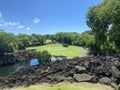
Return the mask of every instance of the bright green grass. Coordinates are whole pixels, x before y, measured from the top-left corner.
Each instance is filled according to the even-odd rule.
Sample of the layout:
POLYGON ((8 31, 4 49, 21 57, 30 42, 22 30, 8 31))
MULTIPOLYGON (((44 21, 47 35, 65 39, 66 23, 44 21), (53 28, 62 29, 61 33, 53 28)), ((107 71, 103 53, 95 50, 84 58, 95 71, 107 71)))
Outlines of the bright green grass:
POLYGON ((45 44, 51 43, 53 41, 49 39, 48 38, 45 42, 45 44))
POLYGON ((71 46, 71 45, 68 47, 64 47, 60 44, 48 44, 50 45, 39 46, 35 47, 31 47, 27 48, 27 50, 34 49, 38 50, 36 51, 41 51, 46 50, 53 55, 57 55, 57 56, 61 55, 66 56, 69 58, 72 58, 76 56, 81 56, 82 52, 82 47, 75 46, 71 46))
POLYGON ((92 88, 88 88, 77 86, 69 85, 55 86, 47 86, 35 85, 36 86, 32 86, 24 88, 16 88, 11 90, 97 90, 92 88))

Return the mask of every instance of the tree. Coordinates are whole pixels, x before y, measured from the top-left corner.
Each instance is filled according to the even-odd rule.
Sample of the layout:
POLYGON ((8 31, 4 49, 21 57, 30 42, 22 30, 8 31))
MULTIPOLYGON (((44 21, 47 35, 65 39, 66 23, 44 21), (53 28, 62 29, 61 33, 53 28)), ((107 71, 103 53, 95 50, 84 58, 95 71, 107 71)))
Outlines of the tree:
POLYGON ((114 43, 116 47, 116 50, 120 48, 120 46, 118 42, 120 39, 120 38, 117 38, 117 41, 115 36, 117 36, 115 35, 119 36, 119 33, 117 33, 117 30, 119 30, 120 16, 119 17, 120 13, 120 0, 104 0, 103 2, 95 6, 90 7, 87 14, 87 23, 88 25, 92 30, 94 34, 95 38, 96 50, 99 51, 100 51, 102 46, 105 48, 107 48, 106 45, 108 42, 112 41, 111 43, 115 42, 114 43), (113 31, 114 33, 112 36, 113 31))
POLYGON ((19 45, 20 49, 25 49, 27 47, 31 46, 31 36, 30 36, 26 34, 19 34, 17 37, 19 41, 19 45))
POLYGON ((16 50, 18 50, 18 43, 16 42, 18 42, 16 38, 16 36, 14 36, 14 35, 10 33, 0 32, 0 55, 4 55, 4 53, 8 53, 13 52, 16 50))
POLYGON ((31 38, 32 36, 31 44, 32 42, 32 46, 39 46, 44 45, 44 41, 46 40, 43 36, 39 34, 40 35, 34 34, 32 34, 31 38))

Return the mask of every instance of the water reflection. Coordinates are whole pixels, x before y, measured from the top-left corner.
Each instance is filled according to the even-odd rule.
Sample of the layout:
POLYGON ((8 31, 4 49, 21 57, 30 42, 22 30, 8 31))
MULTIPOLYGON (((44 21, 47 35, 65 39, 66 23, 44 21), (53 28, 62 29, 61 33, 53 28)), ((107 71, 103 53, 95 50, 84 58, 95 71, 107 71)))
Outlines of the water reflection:
POLYGON ((5 76, 9 75, 9 73, 18 71, 22 68, 24 68, 28 66, 31 66, 39 64, 38 60, 36 59, 31 59, 33 60, 29 60, 21 62, 16 63, 12 65, 2 66, 0 68, 0 76, 4 77, 5 76))
POLYGON ((39 64, 38 59, 32 59, 30 62, 29 66, 30 64, 30 66, 37 65, 39 64))

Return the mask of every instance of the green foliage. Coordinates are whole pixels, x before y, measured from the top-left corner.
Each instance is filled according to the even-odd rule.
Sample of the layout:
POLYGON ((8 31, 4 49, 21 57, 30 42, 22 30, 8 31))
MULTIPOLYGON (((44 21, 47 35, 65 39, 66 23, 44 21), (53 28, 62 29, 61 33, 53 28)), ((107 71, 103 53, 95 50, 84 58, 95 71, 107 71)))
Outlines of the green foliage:
POLYGON ((24 49, 29 46, 31 46, 31 37, 29 35, 25 34, 20 34, 17 36, 19 41, 19 46, 20 48, 18 49, 24 49))
POLYGON ((57 33, 52 36, 54 41, 55 40, 58 42, 67 44, 72 45, 81 46, 85 47, 89 47, 92 42, 94 42, 94 37, 91 31, 87 31, 81 34, 73 32, 74 33, 68 32, 61 32, 57 33))
POLYGON ((31 39, 32 46, 39 46, 43 45, 45 40, 42 35, 32 34, 31 39))
POLYGON ((36 54, 36 56, 40 63, 46 62, 50 62, 51 60, 51 55, 48 51, 44 50, 45 51, 38 51, 36 54))
POLYGON ((10 33, 7 33, 3 31, 5 30, 0 30, 0 55, 4 55, 2 54, 7 53, 14 52, 16 50, 26 49, 24 48, 32 46, 37 46, 44 45, 44 41, 45 41, 44 37, 41 35, 34 34, 30 35, 24 34, 20 34, 16 36, 14 34, 10 33))
MULTIPOLYGON (((43 45, 47 43, 56 43, 56 41, 64 44, 67 44, 79 46, 89 47, 92 42, 94 42, 94 37, 92 33, 90 32, 92 31, 87 31, 81 34, 77 33, 73 32, 75 33, 67 32, 60 32, 53 35, 44 35, 44 36, 37 34, 28 35, 26 34, 20 34, 16 36, 15 35, 10 33, 6 33, 2 30, 1 29, 0 36, 0 53, 2 54, 6 53, 13 52, 16 50, 19 50, 24 49, 28 47, 35 46, 39 46, 43 45)), ((74 57, 72 56, 70 55, 70 57, 74 57)))
POLYGON ((109 50, 112 51, 110 50, 116 51, 120 51, 120 42, 119 44, 120 38, 120 31, 119 33, 120 26, 120 0, 103 0, 103 2, 95 6, 90 7, 87 14, 87 23, 88 25, 92 30, 94 34, 95 38, 96 49, 97 51, 101 51, 103 50, 109 52, 109 50), (114 47, 116 48, 112 48, 112 46, 114 47))
POLYGON ((37 46, 44 45, 44 41, 45 41, 44 37, 41 35, 34 34, 30 35, 24 34, 19 34, 17 37, 19 41, 18 45, 19 47, 19 49, 25 49, 27 47, 33 46, 37 46))
POLYGON ((13 52, 18 49, 18 44, 17 46, 18 42, 16 38, 16 36, 14 36, 14 35, 10 33, 0 32, 0 55, 4 55, 2 54, 7 53, 13 52))

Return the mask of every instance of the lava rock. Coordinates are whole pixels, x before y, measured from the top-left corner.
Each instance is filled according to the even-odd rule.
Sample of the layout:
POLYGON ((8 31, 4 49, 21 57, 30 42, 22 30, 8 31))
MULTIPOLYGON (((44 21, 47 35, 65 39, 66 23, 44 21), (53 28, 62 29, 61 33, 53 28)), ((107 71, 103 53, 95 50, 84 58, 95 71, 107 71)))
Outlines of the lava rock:
POLYGON ((76 81, 81 82, 85 82, 92 81, 90 80, 94 77, 87 74, 74 74, 74 77, 73 77, 76 81))
POLYGON ((107 77, 104 77, 100 79, 99 82, 99 83, 109 85, 111 84, 111 79, 107 77))

